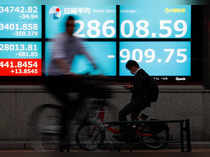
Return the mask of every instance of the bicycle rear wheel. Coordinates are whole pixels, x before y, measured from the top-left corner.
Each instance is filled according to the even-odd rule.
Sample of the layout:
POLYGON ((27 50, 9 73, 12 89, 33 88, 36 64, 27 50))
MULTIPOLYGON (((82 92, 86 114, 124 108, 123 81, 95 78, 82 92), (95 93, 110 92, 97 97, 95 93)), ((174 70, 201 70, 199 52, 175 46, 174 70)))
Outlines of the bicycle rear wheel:
POLYGON ((76 135, 76 141, 79 147, 84 150, 89 151, 95 151, 100 148, 100 147, 103 143, 105 138, 105 130, 98 125, 97 124, 89 123, 83 123, 78 129, 76 135))
POLYGON ((141 138, 143 142, 143 143, 147 148, 157 150, 163 148, 168 144, 168 140, 169 134, 168 128, 164 128, 158 131, 156 131, 150 128, 151 129, 147 129, 143 130, 143 134, 146 134, 145 135, 144 137, 144 135, 141 138))
POLYGON ((61 129, 61 107, 59 106, 54 105, 50 104, 46 104, 39 107, 33 112, 31 120, 31 127, 33 130, 34 134, 37 138, 35 139, 37 140, 32 143, 32 148, 36 151, 55 151, 59 150, 60 144, 60 136, 62 132, 61 129))

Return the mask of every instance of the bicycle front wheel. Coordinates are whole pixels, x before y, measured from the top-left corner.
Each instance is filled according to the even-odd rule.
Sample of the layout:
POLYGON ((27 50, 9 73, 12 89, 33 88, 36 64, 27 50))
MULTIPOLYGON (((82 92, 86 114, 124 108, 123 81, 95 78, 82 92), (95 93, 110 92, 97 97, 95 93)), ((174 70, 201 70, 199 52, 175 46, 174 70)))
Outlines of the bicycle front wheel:
POLYGON ((85 123, 78 128, 76 135, 76 141, 79 147, 84 150, 89 151, 95 151, 100 148, 100 147, 103 143, 105 138, 105 130, 98 125, 97 124, 85 123))
POLYGON ((36 141, 33 141, 32 146, 32 148, 36 151, 58 151, 60 146, 60 136, 62 132, 61 123, 61 107, 59 106, 54 105, 50 104, 46 104, 39 107, 33 112, 31 120, 31 127, 33 132, 36 137, 36 141))

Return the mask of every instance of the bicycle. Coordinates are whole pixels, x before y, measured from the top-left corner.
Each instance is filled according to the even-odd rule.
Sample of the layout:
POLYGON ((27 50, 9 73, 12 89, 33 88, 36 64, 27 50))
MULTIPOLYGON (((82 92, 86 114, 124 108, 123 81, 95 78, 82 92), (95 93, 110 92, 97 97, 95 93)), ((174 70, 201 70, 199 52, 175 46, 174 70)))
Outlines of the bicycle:
MULTIPOLYGON (((106 133, 107 131, 113 134, 114 135, 120 134, 119 126, 121 125, 126 126, 127 138, 123 139, 125 140, 120 140, 121 143, 122 141, 126 144, 132 144, 136 142, 137 144, 141 143, 145 146, 150 149, 154 149, 155 150, 163 148, 167 145, 169 137, 169 130, 168 125, 167 125, 163 123, 156 123, 155 120, 157 119, 152 119, 149 121, 140 121, 140 124, 139 121, 140 119, 135 120, 137 121, 123 122, 121 123, 117 121, 109 122, 105 122, 104 119, 105 113, 104 106, 106 106, 106 101, 101 101, 103 102, 98 101, 99 110, 96 114, 95 119, 93 118, 88 118, 92 116, 87 115, 83 122, 80 126, 77 131, 76 137, 76 141, 80 148, 89 151, 93 151, 101 148, 105 145, 104 141, 106 138, 106 133)), ((117 140, 119 139, 114 139, 117 140)))
MULTIPOLYGON (((31 130, 36 138, 36 142, 32 143, 32 148, 37 151, 52 151, 50 150, 62 151, 70 145, 69 140, 69 135, 67 135, 69 130, 63 130, 64 126, 65 124, 61 121, 63 112, 62 108, 63 107, 58 105, 52 104, 43 104, 36 108, 32 113, 29 121, 29 125, 31 129, 31 130), (60 137, 63 136, 67 138, 64 142, 60 137)), ((110 90, 106 86, 103 86, 103 81, 102 79, 102 83, 99 84, 99 88, 101 92, 91 94, 91 92, 87 93, 87 95, 85 98, 86 101, 91 98, 97 99, 99 100, 103 100, 111 96, 110 90)), ((87 79, 88 83, 91 79, 92 80, 96 83, 96 81, 101 81, 102 76, 92 78, 91 76, 82 76, 81 79, 87 79)), ((84 104, 80 104, 79 110, 84 107, 84 104)), ((75 100, 71 102, 77 102, 77 100, 75 100)), ((69 127, 65 127, 69 129, 71 127, 67 126, 69 127)))
MULTIPOLYGON (((108 104, 106 100, 111 97, 111 90, 107 90, 106 93, 97 95, 96 97, 90 97, 96 99, 90 104, 99 108, 93 110, 98 110, 94 116, 93 111, 86 112, 86 114, 81 121, 78 128, 76 132, 76 143, 80 148, 85 150, 92 151, 96 150, 100 148, 104 145, 104 141, 106 137, 106 132, 107 130, 113 134, 119 134, 120 132, 118 128, 119 122, 104 122, 105 108, 108 104)), ((34 110, 30 119, 30 125, 33 132, 35 132, 35 136, 39 138, 37 143, 32 147, 36 150, 41 151, 57 150, 62 151, 70 146, 69 139, 65 141, 61 141, 60 137, 63 133, 63 124, 61 121, 62 111, 62 107, 57 105, 49 104, 45 104, 38 107, 34 110)), ((163 124, 153 123, 138 123, 138 119, 136 122, 126 122, 121 125, 126 125, 127 128, 128 138, 124 140, 125 143, 129 143, 133 142, 142 143, 148 148, 153 149, 158 149, 162 148, 166 146, 169 134, 169 130, 167 125, 163 124)), ((83 106, 84 104, 79 105, 83 106)))

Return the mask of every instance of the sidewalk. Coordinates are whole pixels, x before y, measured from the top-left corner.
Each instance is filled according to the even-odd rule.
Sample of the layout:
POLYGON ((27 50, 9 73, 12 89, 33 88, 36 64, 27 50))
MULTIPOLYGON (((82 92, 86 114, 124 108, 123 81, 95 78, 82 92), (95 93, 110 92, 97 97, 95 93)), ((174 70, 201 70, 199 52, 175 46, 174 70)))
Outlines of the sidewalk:
MULTIPOLYGON (((134 150, 130 153, 135 152, 154 152, 152 153, 157 152, 155 153, 159 152, 161 153, 162 152, 180 152, 180 149, 164 149, 162 150, 134 150)), ((0 154, 2 152, 36 152, 32 150, 17 150, 13 149, 15 150, 0 150, 0 154)), ((202 148, 204 149, 193 149, 192 152, 210 152, 210 149, 204 148, 206 149, 202 148)), ((69 152, 85 152, 87 151, 79 150, 72 150, 69 152)), ((115 152, 117 151, 112 151, 103 150, 99 151, 95 151, 98 152, 115 152)), ((129 152, 129 150, 122 150, 119 152, 129 152)))

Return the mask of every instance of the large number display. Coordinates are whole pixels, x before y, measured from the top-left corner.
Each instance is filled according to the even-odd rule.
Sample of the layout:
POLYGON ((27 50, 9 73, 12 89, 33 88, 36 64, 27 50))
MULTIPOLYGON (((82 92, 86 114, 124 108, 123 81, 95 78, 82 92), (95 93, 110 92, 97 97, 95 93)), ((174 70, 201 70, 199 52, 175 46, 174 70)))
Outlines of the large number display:
POLYGON ((150 75, 155 76, 190 76, 191 74, 191 43, 189 42, 122 42, 120 46, 120 75, 122 76, 126 76, 130 75, 126 69, 125 67, 125 63, 130 59, 135 60, 139 63, 140 67, 146 70, 150 75))
POLYGON ((166 1, 161 3, 161 1, 150 0, 146 1, 132 0, 133 1, 127 0, 123 0, 120 8, 120 12, 121 38, 178 38, 176 39, 183 38, 191 38, 191 5, 178 5, 171 1, 166 1))
POLYGON ((128 5, 124 6, 121 7, 120 14, 121 34, 121 38, 190 38, 191 36, 191 6, 187 5, 188 6, 162 6, 156 7, 158 6, 151 5, 147 7, 143 6, 135 5, 130 6, 128 2, 128 5))
POLYGON ((51 52, 52 40, 59 34, 65 32, 65 21, 69 15, 73 15, 76 20, 75 22, 76 26, 74 36, 84 39, 84 45, 87 51, 93 58, 101 71, 94 71, 88 60, 83 56, 75 56, 71 71, 77 73, 93 72, 90 74, 103 74, 107 76, 131 76, 125 67, 126 62, 131 59, 136 60, 151 76, 170 77, 191 77, 193 70, 191 66, 191 14, 192 10, 191 6, 183 3, 175 3, 170 0, 112 0, 64 0, 60 1, 56 0, 52 1, 42 0, 0 0, 0 76, 40 76, 47 71, 51 58, 51 52), (45 66, 42 72, 42 62, 45 66))
POLYGON ((133 0, 131 1, 127 0, 123 0, 120 6, 120 38, 122 41, 120 41, 119 59, 119 76, 131 76, 131 75, 126 68, 125 65, 128 60, 136 60, 142 68, 146 70, 150 75, 159 77, 163 80, 168 80, 168 77, 185 77, 183 80, 186 80, 186 78, 191 76, 192 72, 191 65, 191 5, 186 5, 174 4, 174 2, 165 0, 164 2, 151 0, 145 1, 133 0), (140 41, 133 41, 134 37, 136 39, 140 41), (125 38, 128 42, 123 41, 125 38), (147 42, 142 40, 147 39, 147 42), (162 38, 165 41, 161 41, 162 38), (182 41, 185 39, 187 41, 182 41))

